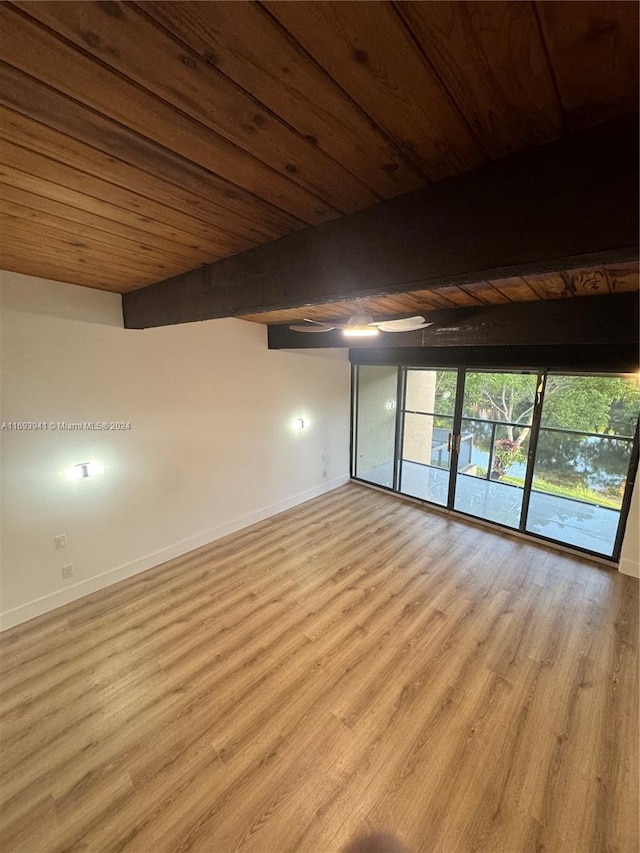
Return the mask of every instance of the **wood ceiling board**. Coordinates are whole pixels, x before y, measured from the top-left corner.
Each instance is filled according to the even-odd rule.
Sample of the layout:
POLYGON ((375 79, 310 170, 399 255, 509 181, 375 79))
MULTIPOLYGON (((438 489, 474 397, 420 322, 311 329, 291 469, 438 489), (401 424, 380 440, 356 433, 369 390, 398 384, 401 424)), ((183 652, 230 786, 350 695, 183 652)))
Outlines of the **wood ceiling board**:
POLYGON ((638 3, 615 0, 569 0, 535 3, 568 124, 572 130, 580 130, 636 110, 638 106, 638 3))
POLYGON ((15 186, 82 208, 86 204, 89 210, 111 214, 111 218, 195 249, 208 256, 223 254, 220 247, 209 237, 209 229, 201 222, 115 185, 94 177, 34 152, 13 144, 2 137, 3 130, 0 126, 0 179, 15 186))
POLYGON ((122 246, 117 252, 110 246, 90 235, 77 233, 66 229, 60 225, 39 223, 36 229, 31 218, 20 216, 15 211, 12 213, 4 212, 0 214, 4 239, 9 239, 10 234, 37 245, 45 245, 52 248, 67 247, 81 248, 89 252, 100 265, 97 269, 116 269, 132 274, 169 277, 179 271, 182 265, 180 261, 171 261, 165 256, 160 257, 156 254, 136 250, 132 243, 122 246))
POLYGON ((130 233, 126 238, 104 230, 81 224, 57 215, 53 215, 10 201, 3 197, 2 190, 5 186, 0 184, 0 201, 2 201, 2 210, 0 214, 16 218, 28 223, 32 234, 42 237, 45 232, 40 230, 53 228, 87 244, 94 243, 106 252, 110 250, 114 257, 129 256, 142 259, 149 258, 165 263, 174 270, 182 268, 188 260, 183 256, 175 254, 165 247, 151 246, 146 240, 138 241, 130 233))
POLYGON ((407 313, 407 306, 402 302, 402 296, 398 297, 394 294, 389 296, 372 297, 368 299, 360 301, 357 304, 367 313, 376 315, 381 314, 402 314, 407 313))
POLYGON ((335 219, 340 214, 312 193, 245 152, 222 137, 149 92, 71 46, 7 3, 0 5, 0 27, 3 33, 0 56, 4 61, 110 118, 209 170, 291 214, 308 225, 335 219))
POLYGON ((545 274, 531 275, 524 276, 523 279, 538 296, 539 298, 546 299, 568 298, 575 294, 568 286, 565 277, 559 272, 545 274))
POLYGON ((304 227, 305 223, 192 162, 122 126, 0 61, 0 102, 20 113, 106 154, 153 175, 189 194, 196 206, 203 199, 225 215, 225 231, 260 242, 282 236, 304 227))
POLYGON ((40 216, 59 226, 64 223, 66 228, 78 234, 82 228, 88 228, 97 236, 102 233, 108 235, 109 241, 113 238, 115 247, 120 239, 137 245, 144 244, 149 250, 158 252, 185 265, 197 264, 205 261, 207 256, 199 251, 118 222, 36 194, 19 189, 2 182, 0 177, 0 202, 8 212, 13 204, 33 211, 34 216, 40 216))
POLYGON ((375 318, 391 318, 400 316, 424 314, 445 308, 450 309, 456 306, 451 300, 440 295, 440 290, 429 290, 394 294, 387 296, 360 299, 356 301, 347 302, 343 301, 288 310, 242 315, 243 319, 270 325, 275 324, 294 323, 306 317, 321 321, 330 321, 342 316, 350 316, 359 311, 371 314, 375 318))
MULTIPOLYGON (((306 318, 321 321, 330 320, 347 319, 355 313, 363 312, 376 314, 380 312, 372 311, 368 300, 364 299, 356 301, 341 301, 325 305, 313 305, 271 312, 242 315, 241 319, 264 324, 296 323, 306 318)), ((397 313, 395 307, 387 312, 389 315, 397 313)))
POLYGON ((550 299, 565 298, 577 295, 583 295, 606 294, 611 292, 605 271, 600 268, 595 267, 584 269, 578 269, 557 273, 523 277, 526 282, 541 298, 550 299))
POLYGON ((315 59, 396 144, 405 155, 431 179, 435 180, 475 168, 485 162, 485 157, 468 126, 431 67, 417 47, 391 3, 306 2, 267 2, 263 4, 282 25, 315 59))
POLYGON ((472 283, 471 284, 461 285, 461 289, 470 294, 475 298, 484 304, 503 304, 509 302, 508 298, 493 287, 490 282, 484 281, 472 283))
POLYGON ((449 287, 445 286, 433 291, 438 297, 443 297, 456 307, 467 307, 484 304, 477 298, 470 292, 460 287, 454 286, 449 287))
MULTIPOLYGON (((413 310, 417 313, 422 313, 425 311, 429 311, 456 307, 457 303, 451 298, 450 291, 454 289, 450 287, 448 288, 436 288, 428 290, 418 290, 404 295, 404 298, 413 300, 413 310)), ((471 304, 466 301, 465 305, 471 304)), ((478 304, 474 301, 472 304, 478 304)))
MULTIPOLYGON (((11 241, 5 240, 0 247, 0 258, 4 269, 20 271, 16 264, 24 262, 28 263, 30 268, 38 267, 43 269, 50 263, 52 271, 62 268, 74 271, 70 282, 92 287, 98 287, 116 292, 121 292, 145 285, 150 277, 133 275, 124 270, 113 269, 109 266, 103 269, 97 267, 92 256, 81 248, 58 249, 50 246, 35 243, 14 235, 11 241)), ((48 278, 43 273, 31 273, 48 278)))
POLYGON ((31 120, 16 112, 0 106, 0 132, 3 138, 21 147, 99 179, 141 197, 140 203, 150 216, 166 222, 170 222, 207 241, 207 246, 214 247, 219 255, 234 254, 257 245, 255 241, 228 232, 224 227, 224 213, 217 205, 210 205, 206 200, 183 191, 146 172, 134 168, 87 145, 31 120))
POLYGON ((600 295, 609 293, 610 289, 606 273, 603 269, 595 268, 597 269, 575 269, 562 273, 562 276, 567 283, 568 288, 576 295, 600 295))
POLYGON ((0 246, 0 266, 3 270, 19 273, 23 275, 36 277, 114 293, 120 293, 127 289, 133 289, 136 283, 126 282, 120 277, 103 276, 88 272, 83 268, 72 262, 67 265, 58 258, 52 258, 42 261, 35 260, 28 250, 17 253, 13 250, 6 249, 0 246))
POLYGON ((613 265, 605 268, 607 275, 610 289, 612 293, 620 293, 638 290, 640 279, 640 266, 637 260, 626 264, 613 265))
POLYGON ((342 213, 348 213, 378 202, 381 197, 365 186, 344 168, 262 106, 211 65, 155 24, 133 6, 114 0, 107 5, 98 3, 54 3, 34 1, 17 4, 24 11, 123 75, 212 130, 240 149, 280 173, 288 173, 291 180, 342 213))
POLYGON ((386 297, 382 297, 377 301, 382 301, 387 307, 385 313, 388 313, 391 306, 397 307, 399 313, 412 314, 416 315, 422 313, 424 306, 424 302, 419 299, 416 294, 410 293, 403 294, 402 293, 393 294, 393 303, 386 303, 386 297))
POLYGON ((113 220, 114 224, 128 227, 127 223, 131 223, 132 234, 146 229, 145 235, 148 240, 168 240, 170 251, 177 245, 194 258, 199 258, 197 265, 210 256, 209 252, 203 253, 196 244, 191 247, 173 242, 174 232, 169 228, 163 227, 159 224, 129 214, 90 196, 84 195, 51 182, 46 182, 17 170, 7 170, 0 163, 0 185, 7 186, 11 189, 25 190, 29 192, 35 187, 37 191, 37 197, 46 202, 52 201, 60 203, 67 209, 71 208, 76 210, 76 214, 86 212, 108 222, 110 216, 119 218, 113 220))
POLYGON ((167 2, 155 0, 136 4, 196 51, 201 58, 214 66, 358 178, 364 184, 383 198, 393 197, 424 185, 425 180, 391 142, 309 55, 258 5, 250 2, 167 2))
POLYGON ((492 286, 510 301, 514 302, 518 302, 522 301, 526 302, 538 300, 538 296, 534 289, 531 287, 523 277, 516 276, 503 279, 495 280, 491 281, 492 286))
POLYGON ((561 136, 564 131, 562 112, 532 4, 525 2, 468 2, 397 2, 396 7, 421 46, 445 87, 473 129, 483 148, 493 160, 533 144, 539 144, 561 136))
POLYGON ((417 297, 428 310, 433 310, 448 309, 456 307, 455 303, 446 296, 440 293, 441 288, 435 288, 433 289, 416 291, 417 297))
POLYGON ((2 216, 0 220, 2 224, 3 239, 13 246, 29 246, 34 258, 39 259, 44 257, 67 258, 82 258, 90 262, 94 271, 101 275, 106 272, 138 281, 150 282, 160 273, 166 277, 176 273, 179 268, 174 265, 172 270, 170 263, 158 261, 148 257, 122 253, 118 255, 109 250, 105 251, 103 246, 94 242, 89 244, 59 229, 41 226, 36 234, 28 221, 19 220, 14 217, 2 216))

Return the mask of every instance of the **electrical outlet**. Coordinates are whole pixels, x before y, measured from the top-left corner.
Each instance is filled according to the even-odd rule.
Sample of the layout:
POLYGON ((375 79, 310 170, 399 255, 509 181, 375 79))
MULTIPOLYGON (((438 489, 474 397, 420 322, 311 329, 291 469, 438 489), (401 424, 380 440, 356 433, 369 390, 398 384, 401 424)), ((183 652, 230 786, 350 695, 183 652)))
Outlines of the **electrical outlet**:
POLYGON ((66 565, 62 566, 62 578, 69 578, 73 576, 74 572, 73 566, 71 563, 66 565))
POLYGON ((62 549, 67 547, 67 538, 66 534, 59 534, 54 537, 54 540, 56 549, 62 549))

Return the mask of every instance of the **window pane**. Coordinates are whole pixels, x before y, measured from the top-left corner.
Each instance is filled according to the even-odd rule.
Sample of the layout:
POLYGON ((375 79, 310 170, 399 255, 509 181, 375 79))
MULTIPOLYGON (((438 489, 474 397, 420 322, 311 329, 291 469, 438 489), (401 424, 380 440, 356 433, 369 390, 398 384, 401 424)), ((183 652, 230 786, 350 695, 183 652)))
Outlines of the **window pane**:
POLYGON ((536 392, 537 376, 533 374, 473 372, 466 373, 463 407, 463 416, 490 421, 502 421, 521 424, 531 424, 536 392))
POLYGON ((390 488, 393 486, 397 383, 397 367, 361 366, 358 369, 358 395, 357 407, 355 475, 361 479, 390 488))
POLYGON ((436 370, 412 369, 407 371, 405 408, 410 411, 430 413, 452 416, 454 412, 457 378, 457 370, 436 370))
POLYGON ((457 370, 440 370, 424 368, 407 370, 404 418, 404 426, 399 488, 402 493, 441 505, 446 506, 448 501, 450 461, 450 436, 453 432, 453 418, 458 374, 457 370))
POLYGON ((450 434, 453 428, 453 419, 406 412, 404 422, 403 450, 401 468, 400 491, 405 494, 442 505, 446 505, 448 496, 450 457, 448 447, 450 434))
POLYGON ((476 371, 466 373, 461 426, 460 444, 454 508, 468 514, 514 528, 520 525, 530 432, 537 387, 537 375, 505 372, 495 373, 476 371))
POLYGON ((541 430, 537 448, 533 487, 536 490, 618 510, 621 508, 632 445, 631 441, 615 438, 588 436, 541 430))
POLYGON ((463 419, 461 427, 461 438, 458 465, 459 472, 478 477, 515 484, 520 486, 524 485, 530 434, 528 429, 517 427, 510 427, 486 422, 463 419))
POLYGON ((570 376, 556 373, 549 375, 546 386, 527 522, 527 530, 549 538, 607 556, 613 555, 633 441, 615 436, 632 436, 635 430, 640 398, 637 377, 570 376))
POLYGON ((458 459, 458 471, 467 474, 487 479, 488 463, 491 445, 493 430, 492 424, 485 422, 463 419, 461 425, 461 434, 460 451, 458 459))
POLYGON ((407 412, 405 415, 403 449, 403 460, 448 469, 450 464, 449 449, 448 451, 449 436, 453 429, 453 419, 407 412))
POLYGON ((633 436, 640 406, 640 389, 637 377, 569 376, 549 373, 545 393, 545 402, 542 418, 542 426, 587 432, 633 436))

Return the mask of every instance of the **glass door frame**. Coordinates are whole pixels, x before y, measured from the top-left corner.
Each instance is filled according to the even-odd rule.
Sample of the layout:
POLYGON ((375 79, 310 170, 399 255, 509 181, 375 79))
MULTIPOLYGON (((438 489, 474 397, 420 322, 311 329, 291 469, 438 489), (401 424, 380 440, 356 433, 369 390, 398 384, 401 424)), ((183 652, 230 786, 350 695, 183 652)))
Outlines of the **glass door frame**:
MULTIPOLYGON (((454 456, 457 465, 458 452, 456 436, 456 416, 458 405, 461 372, 465 368, 455 367, 443 367, 435 368, 406 366, 398 366, 398 380, 397 403, 398 414, 396 440, 396 460, 398 475, 394 482, 394 490, 403 495, 443 509, 450 509, 451 488, 452 484, 451 473, 454 462, 454 456), (449 418, 452 422, 452 429, 450 433, 449 462, 449 479, 447 491, 447 502, 443 504, 423 498, 417 498, 401 490, 402 480, 402 470, 405 423, 405 415, 408 413, 417 414, 407 409, 406 401, 407 377, 410 370, 436 371, 445 371, 456 375, 456 385, 453 415, 440 415, 449 418)), ((419 413, 435 419, 439 415, 435 411, 431 413, 425 412, 419 413)))
MULTIPOLYGON (((526 527, 537 445, 546 380, 547 370, 539 368, 490 368, 478 367, 468 368, 464 366, 459 368, 458 382, 456 390, 456 404, 454 416, 454 435, 449 488, 449 499, 446 509, 462 516, 498 526, 503 529, 536 536, 526 531, 526 527), (469 513, 455 507, 455 496, 458 472, 458 460, 461 442, 465 384, 468 373, 476 373, 537 375, 535 396, 531 424, 531 430, 527 454, 525 478, 522 488, 523 494, 518 523, 517 527, 504 524, 469 513)), ((496 426, 510 425, 508 421, 482 421, 493 425, 490 458, 493 452, 493 440, 496 426)), ((487 474, 489 480, 491 466, 489 461, 487 474)))
MULTIPOLYGON (((386 365, 397 369, 397 385, 393 482, 392 487, 370 484, 376 487, 449 513, 522 535, 612 563, 618 563, 628 518, 632 495, 640 460, 640 417, 636 424, 613 549, 610 555, 541 535, 526 529, 533 483, 538 441, 541 430, 541 420, 547 382, 549 373, 558 373, 568 376, 605 377, 609 378, 630 376, 619 372, 588 372, 536 367, 504 368, 452 366, 386 365), (519 524, 517 528, 471 514, 455 508, 455 494, 463 414, 465 381, 468 372, 533 374, 537 376, 536 393, 533 412, 519 524), (401 492, 401 468, 404 431, 404 413, 406 406, 406 378, 408 369, 430 371, 444 370, 457 372, 456 395, 453 417, 453 427, 449 465, 449 480, 447 501, 445 505, 401 492)), ((357 439, 358 379, 359 365, 351 364, 352 387, 350 461, 351 479, 366 484, 370 482, 357 476, 355 470, 357 439)))

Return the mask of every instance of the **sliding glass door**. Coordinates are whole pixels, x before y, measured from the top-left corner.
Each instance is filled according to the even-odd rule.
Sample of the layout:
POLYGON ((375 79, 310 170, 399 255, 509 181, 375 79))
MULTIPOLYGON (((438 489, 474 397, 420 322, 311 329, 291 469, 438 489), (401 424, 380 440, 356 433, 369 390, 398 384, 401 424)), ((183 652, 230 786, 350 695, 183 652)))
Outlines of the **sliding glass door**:
POLYGON ((528 462, 529 443, 538 383, 538 374, 509 372, 470 371, 465 373, 456 479, 454 508, 467 514, 517 529, 520 527, 528 462))
POLYGON ((358 369, 354 400, 355 452, 353 456, 355 476, 368 482, 388 488, 394 488, 397 395, 398 369, 393 367, 363 366, 358 369))
POLYGON ((583 376, 548 373, 538 439, 526 530, 550 539, 606 555, 612 555, 614 551, 633 449, 640 395, 637 380, 621 377, 583 376))
POLYGON ((637 376, 570 375, 547 370, 495 371, 480 369, 361 366, 354 369, 352 469, 353 477, 445 508, 609 558, 618 558, 629 503, 633 470, 637 464, 637 425, 640 406, 640 384, 637 376))
POLYGON ((447 506, 449 490, 451 455, 454 431, 454 412, 456 396, 457 370, 438 370, 408 369, 406 375, 401 423, 402 435, 402 451, 398 489, 403 494, 420 498, 442 506, 447 506))

